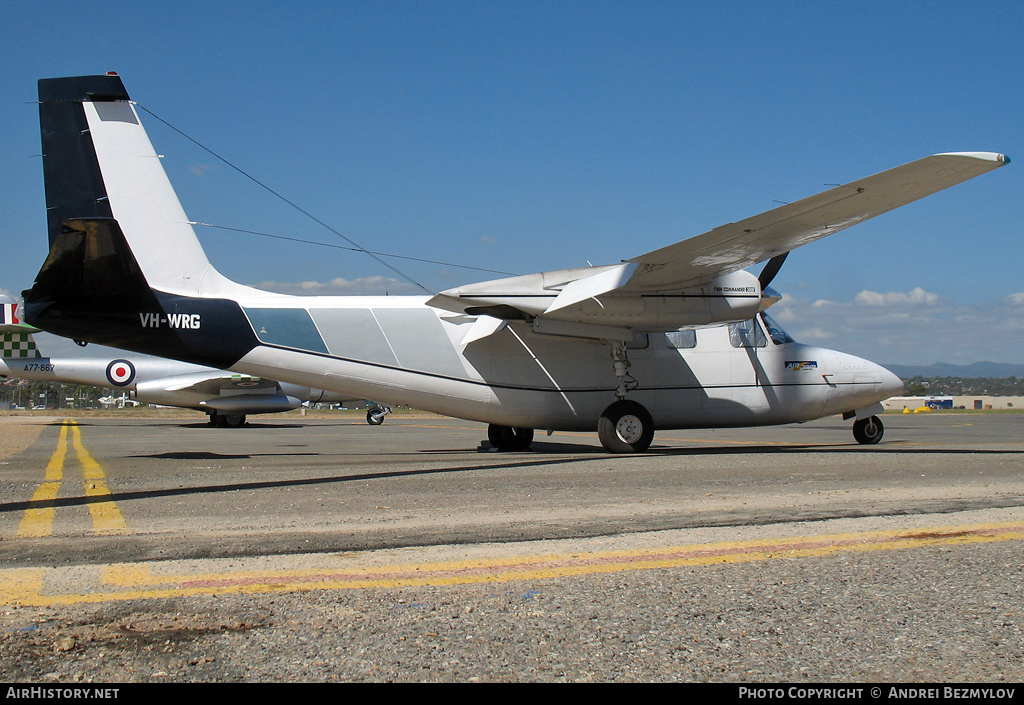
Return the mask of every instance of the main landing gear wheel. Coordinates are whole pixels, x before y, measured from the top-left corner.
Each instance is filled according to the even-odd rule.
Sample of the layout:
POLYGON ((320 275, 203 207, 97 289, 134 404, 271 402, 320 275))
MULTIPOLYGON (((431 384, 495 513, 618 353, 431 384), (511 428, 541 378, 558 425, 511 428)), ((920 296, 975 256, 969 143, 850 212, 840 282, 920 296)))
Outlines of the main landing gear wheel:
POLYGON ((524 451, 530 448, 534 435, 534 430, 530 428, 513 427, 490 424, 488 428, 488 440, 492 447, 500 451, 524 451))
POLYGON ((210 415, 209 422, 211 426, 225 428, 236 428, 244 426, 246 422, 246 416, 241 414, 219 414, 215 413, 210 415))
POLYGON ((883 436, 884 430, 883 424, 877 416, 871 416, 871 417, 858 420, 853 425, 853 434, 857 442, 861 444, 875 444, 879 443, 883 436))
POLYGON ((383 423, 386 413, 382 408, 374 408, 367 411, 366 418, 367 423, 371 425, 380 425, 383 423))
POLYGON ((654 437, 654 426, 652 418, 645 408, 637 402, 621 400, 609 406, 603 413, 599 421, 598 428, 599 439, 607 451, 614 453, 627 453, 642 452, 648 449, 654 437))

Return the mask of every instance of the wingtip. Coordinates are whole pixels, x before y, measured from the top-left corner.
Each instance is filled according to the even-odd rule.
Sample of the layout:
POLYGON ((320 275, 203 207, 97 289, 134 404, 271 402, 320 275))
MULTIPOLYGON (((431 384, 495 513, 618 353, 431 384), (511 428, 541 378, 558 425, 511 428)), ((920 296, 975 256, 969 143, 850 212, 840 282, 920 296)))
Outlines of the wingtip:
POLYGON ((984 161, 993 162, 1000 166, 1010 163, 1010 158, 1005 154, 990 152, 953 152, 935 155, 938 156, 964 157, 984 161))

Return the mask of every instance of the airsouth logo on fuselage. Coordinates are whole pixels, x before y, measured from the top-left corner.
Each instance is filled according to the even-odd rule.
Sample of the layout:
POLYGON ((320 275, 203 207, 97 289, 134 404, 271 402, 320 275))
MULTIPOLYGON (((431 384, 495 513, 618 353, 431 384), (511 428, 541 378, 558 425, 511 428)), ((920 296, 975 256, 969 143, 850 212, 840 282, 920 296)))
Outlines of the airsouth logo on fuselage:
POLYGON ((816 370, 818 366, 817 361, 786 361, 785 365, 786 369, 795 370, 816 370))
POLYGON ((173 314, 139 313, 140 319, 141 327, 146 328, 158 328, 165 327, 175 329, 199 329, 201 324, 201 318, 200 314, 176 313, 173 314))

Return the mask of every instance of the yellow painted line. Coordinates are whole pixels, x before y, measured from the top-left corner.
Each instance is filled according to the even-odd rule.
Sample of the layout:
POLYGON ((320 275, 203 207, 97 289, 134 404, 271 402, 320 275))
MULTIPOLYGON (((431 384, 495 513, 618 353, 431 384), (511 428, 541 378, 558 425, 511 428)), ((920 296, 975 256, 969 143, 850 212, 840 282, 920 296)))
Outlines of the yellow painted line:
MULTIPOLYGON (((56 448, 47 464, 44 480, 34 492, 31 503, 39 505, 26 509, 16 534, 17 538, 38 538, 52 535, 55 512, 54 504, 64 480, 64 468, 67 457, 68 429, 71 429, 71 442, 82 469, 86 497, 101 497, 110 495, 103 469, 85 448, 81 438, 81 431, 76 421, 66 418, 62 424, 56 448)), ((129 531, 122 514, 113 501, 88 502, 93 524, 93 532, 100 535, 125 534, 129 531)))
MULTIPOLYGON (((109 496, 110 494, 102 467, 91 456, 82 443, 80 429, 76 423, 72 426, 73 434, 73 442, 79 461, 82 465, 86 495, 92 497, 109 496)), ((118 534, 128 534, 128 529, 122 514, 113 501, 87 503, 92 516, 94 533, 105 535, 118 534)))
POLYGON ((354 564, 352 558, 340 555, 312 555, 302 558, 313 567, 289 570, 247 569, 209 572, 182 567, 183 561, 107 565, 98 572, 61 568, 0 570, 0 605, 52 605, 212 594, 249 594, 294 591, 388 588, 482 584, 571 577, 628 571, 746 563, 779 559, 797 559, 853 551, 902 550, 940 545, 962 545, 1024 539, 1024 521, 807 536, 662 547, 633 550, 560 553, 485 558, 470 560, 373 566, 354 564))
POLYGON ((43 583, 47 568, 24 568, 21 569, 0 570, 0 594, 8 604, 45 604, 39 600, 43 592, 43 583))
POLYGON ((31 502, 44 505, 26 509, 15 537, 24 538, 44 537, 51 535, 55 509, 52 503, 56 498, 61 485, 63 474, 63 467, 67 446, 67 424, 61 427, 56 449, 49 460, 45 472, 45 479, 34 492, 31 502))

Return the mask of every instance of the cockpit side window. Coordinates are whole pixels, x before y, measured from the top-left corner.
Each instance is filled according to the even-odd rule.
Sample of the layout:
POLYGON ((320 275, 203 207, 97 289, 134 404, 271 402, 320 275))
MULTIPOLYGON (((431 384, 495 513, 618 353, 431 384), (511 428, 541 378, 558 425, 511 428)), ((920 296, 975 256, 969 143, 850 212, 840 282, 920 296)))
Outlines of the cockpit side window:
POLYGON ((760 315, 762 319, 763 324, 774 344, 779 345, 795 342, 793 338, 772 318, 766 313, 762 312, 760 315))
POLYGON ((736 348, 765 347, 767 344, 767 340, 763 331, 755 319, 733 323, 728 325, 730 344, 736 348))

